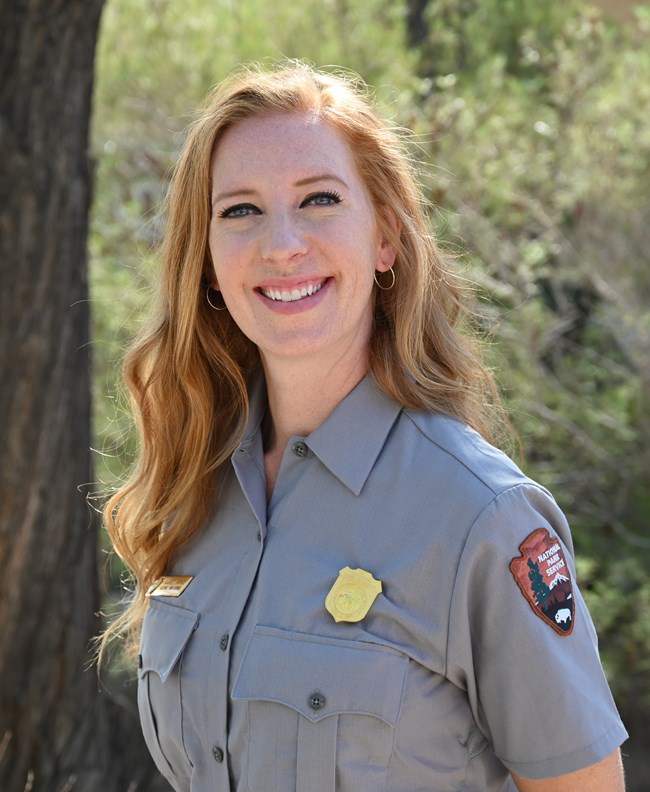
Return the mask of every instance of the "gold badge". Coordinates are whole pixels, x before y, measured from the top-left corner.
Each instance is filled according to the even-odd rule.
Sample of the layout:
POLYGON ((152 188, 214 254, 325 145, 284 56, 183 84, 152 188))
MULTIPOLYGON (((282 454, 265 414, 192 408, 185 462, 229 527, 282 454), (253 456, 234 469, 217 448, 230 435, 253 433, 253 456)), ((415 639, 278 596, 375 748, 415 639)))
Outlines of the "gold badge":
POLYGON ((338 577, 328 594, 325 601, 325 606, 336 622, 359 622, 366 616, 377 596, 382 590, 382 583, 374 578, 372 574, 362 569, 352 569, 347 566, 340 570, 338 577))
POLYGON ((150 586, 146 593, 146 597, 178 597, 187 587, 193 579, 193 576, 163 576, 150 586))

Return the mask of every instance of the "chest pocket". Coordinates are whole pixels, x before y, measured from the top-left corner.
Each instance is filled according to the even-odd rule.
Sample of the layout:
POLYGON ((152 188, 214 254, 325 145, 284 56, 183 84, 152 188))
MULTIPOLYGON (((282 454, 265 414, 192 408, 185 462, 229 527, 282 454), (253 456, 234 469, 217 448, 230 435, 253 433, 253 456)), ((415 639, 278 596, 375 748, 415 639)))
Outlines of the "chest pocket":
POLYGON ((359 642, 332 639, 258 626, 249 643, 232 694, 234 700, 248 700, 249 735, 248 766, 248 787, 253 792, 265 792, 295 788, 297 792, 373 792, 387 789, 387 774, 394 742, 394 732, 400 713, 408 666, 408 658, 392 649, 359 642))
POLYGON ((148 748, 157 767, 175 789, 179 779, 189 778, 192 768, 184 748, 183 733, 182 688, 181 673, 184 653, 199 620, 199 615, 189 610, 152 599, 143 622, 138 673, 138 706, 143 734, 148 748))

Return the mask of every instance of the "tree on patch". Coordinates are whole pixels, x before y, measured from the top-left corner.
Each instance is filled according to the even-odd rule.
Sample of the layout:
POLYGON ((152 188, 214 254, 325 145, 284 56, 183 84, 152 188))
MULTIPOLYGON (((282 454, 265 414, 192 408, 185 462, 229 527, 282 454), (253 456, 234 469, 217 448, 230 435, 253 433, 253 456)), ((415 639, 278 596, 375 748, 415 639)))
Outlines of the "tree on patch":
POLYGON ((544 606, 551 593, 550 589, 544 581, 542 573, 539 570, 539 566, 529 558, 527 563, 530 569, 528 576, 531 582, 531 586, 536 599, 537 605, 544 606))

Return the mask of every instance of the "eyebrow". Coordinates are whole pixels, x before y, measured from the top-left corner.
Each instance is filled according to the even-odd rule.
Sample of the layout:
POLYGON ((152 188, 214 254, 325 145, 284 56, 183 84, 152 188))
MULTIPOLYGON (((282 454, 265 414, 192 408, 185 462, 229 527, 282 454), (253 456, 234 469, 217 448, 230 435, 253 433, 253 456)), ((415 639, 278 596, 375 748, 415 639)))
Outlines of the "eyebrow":
MULTIPOLYGON (((336 181, 349 190, 348 184, 342 179, 334 174, 326 173, 316 175, 295 181, 294 186, 299 187, 306 186, 323 181, 336 181)), ((220 193, 214 196, 212 203, 213 207, 219 202, 235 197, 255 196, 256 190, 243 188, 220 193)))
POLYGON ((212 205, 213 209, 218 202, 226 200, 234 197, 238 197, 251 196, 255 195, 255 191, 251 189, 237 189, 230 191, 221 193, 214 196, 212 201, 212 205))
POLYGON ((334 174, 324 173, 312 177, 308 177, 300 180, 295 183, 295 186, 304 186, 321 181, 335 181, 347 188, 348 186, 344 180, 334 174))

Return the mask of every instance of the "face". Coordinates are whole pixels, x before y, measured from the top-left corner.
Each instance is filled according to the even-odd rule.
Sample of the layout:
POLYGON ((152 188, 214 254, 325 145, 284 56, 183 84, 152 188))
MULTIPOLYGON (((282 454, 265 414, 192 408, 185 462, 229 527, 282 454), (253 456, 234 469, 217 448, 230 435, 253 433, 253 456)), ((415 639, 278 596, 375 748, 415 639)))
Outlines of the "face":
POLYGON ((229 312, 244 334, 258 346, 265 367, 281 359, 320 361, 324 366, 344 364, 365 366, 372 322, 373 273, 387 271, 394 262, 394 250, 379 229, 368 193, 357 172, 349 145, 338 131, 326 122, 303 113, 278 113, 255 117, 238 123, 225 132, 214 152, 212 166, 213 192, 209 245, 215 273, 214 289, 220 289, 229 312))

